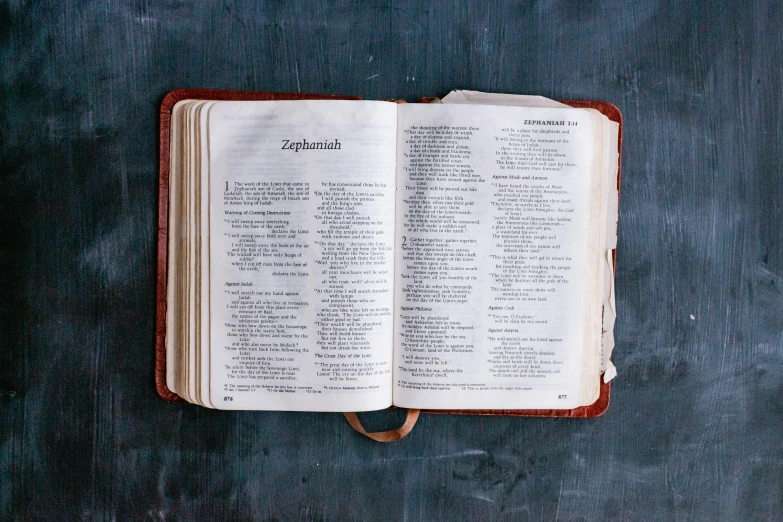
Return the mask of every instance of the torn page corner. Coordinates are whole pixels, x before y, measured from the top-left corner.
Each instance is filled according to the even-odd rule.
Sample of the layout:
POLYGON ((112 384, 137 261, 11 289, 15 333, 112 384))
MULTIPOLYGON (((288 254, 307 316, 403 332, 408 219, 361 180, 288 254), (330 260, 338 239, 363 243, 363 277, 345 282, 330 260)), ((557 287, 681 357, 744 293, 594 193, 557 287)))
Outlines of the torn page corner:
POLYGON ((603 376, 603 382, 608 383, 612 380, 617 376, 617 372, 616 368, 611 361, 608 361, 606 369, 603 376))

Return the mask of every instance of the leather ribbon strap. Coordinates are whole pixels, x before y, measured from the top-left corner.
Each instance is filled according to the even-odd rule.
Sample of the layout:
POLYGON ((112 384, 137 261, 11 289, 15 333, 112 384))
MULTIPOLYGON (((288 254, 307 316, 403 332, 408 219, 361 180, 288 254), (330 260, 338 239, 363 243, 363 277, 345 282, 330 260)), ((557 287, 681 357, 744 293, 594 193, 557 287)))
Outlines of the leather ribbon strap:
POLYGON ((385 431, 373 432, 367 432, 359 420, 357 414, 353 412, 344 412, 343 415, 354 430, 377 442, 390 442, 399 440, 406 436, 410 432, 417 421, 420 411, 419 409, 408 409, 407 416, 404 424, 399 428, 385 431))

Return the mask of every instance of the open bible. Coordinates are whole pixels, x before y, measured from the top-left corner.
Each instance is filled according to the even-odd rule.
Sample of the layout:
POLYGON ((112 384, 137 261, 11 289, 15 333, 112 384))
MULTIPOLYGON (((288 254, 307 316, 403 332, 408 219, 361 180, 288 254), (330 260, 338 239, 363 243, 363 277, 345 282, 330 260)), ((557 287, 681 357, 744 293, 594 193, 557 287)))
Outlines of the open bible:
POLYGON ((456 91, 435 103, 400 103, 333 98, 281 100, 282 95, 255 96, 183 91, 166 102, 161 137, 161 230, 159 252, 158 387, 162 396, 220 409, 315 411, 369 411, 395 406, 439 411, 568 412, 573 416, 593 416, 607 409, 614 325, 613 256, 616 242, 620 131, 618 110, 609 104, 577 102, 568 105, 543 98, 456 91))

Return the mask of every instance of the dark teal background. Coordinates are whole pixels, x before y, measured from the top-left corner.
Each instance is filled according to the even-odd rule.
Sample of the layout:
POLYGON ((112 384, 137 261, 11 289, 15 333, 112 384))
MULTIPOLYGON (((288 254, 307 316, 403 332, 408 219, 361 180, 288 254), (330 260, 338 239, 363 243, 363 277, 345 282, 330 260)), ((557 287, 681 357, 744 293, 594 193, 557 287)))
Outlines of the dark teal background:
MULTIPOLYGON (((783 4, 779 2, 551 1, 514 3, 509 1, 270 2, 98 1, 0 1, 0 520, 349 520, 768 521, 783 518, 783 4), (625 117, 617 276, 616 377, 609 412, 594 420, 423 416, 408 439, 383 446, 353 433, 340 415, 216 411, 162 402, 153 388, 159 104, 167 91, 185 87, 351 94, 373 99, 443 95, 456 88, 611 101, 625 117)), ((365 416, 372 428, 399 422, 399 412, 365 416)))

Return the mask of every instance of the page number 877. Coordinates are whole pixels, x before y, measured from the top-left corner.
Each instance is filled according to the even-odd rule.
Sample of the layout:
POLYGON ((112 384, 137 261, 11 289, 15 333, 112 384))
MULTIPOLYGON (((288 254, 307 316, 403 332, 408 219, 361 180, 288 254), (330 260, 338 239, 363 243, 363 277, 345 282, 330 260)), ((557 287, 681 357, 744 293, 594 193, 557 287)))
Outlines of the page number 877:
POLYGON ((567 397, 567 395, 563 394, 559 395, 558 394, 558 399, 566 399, 567 397))

